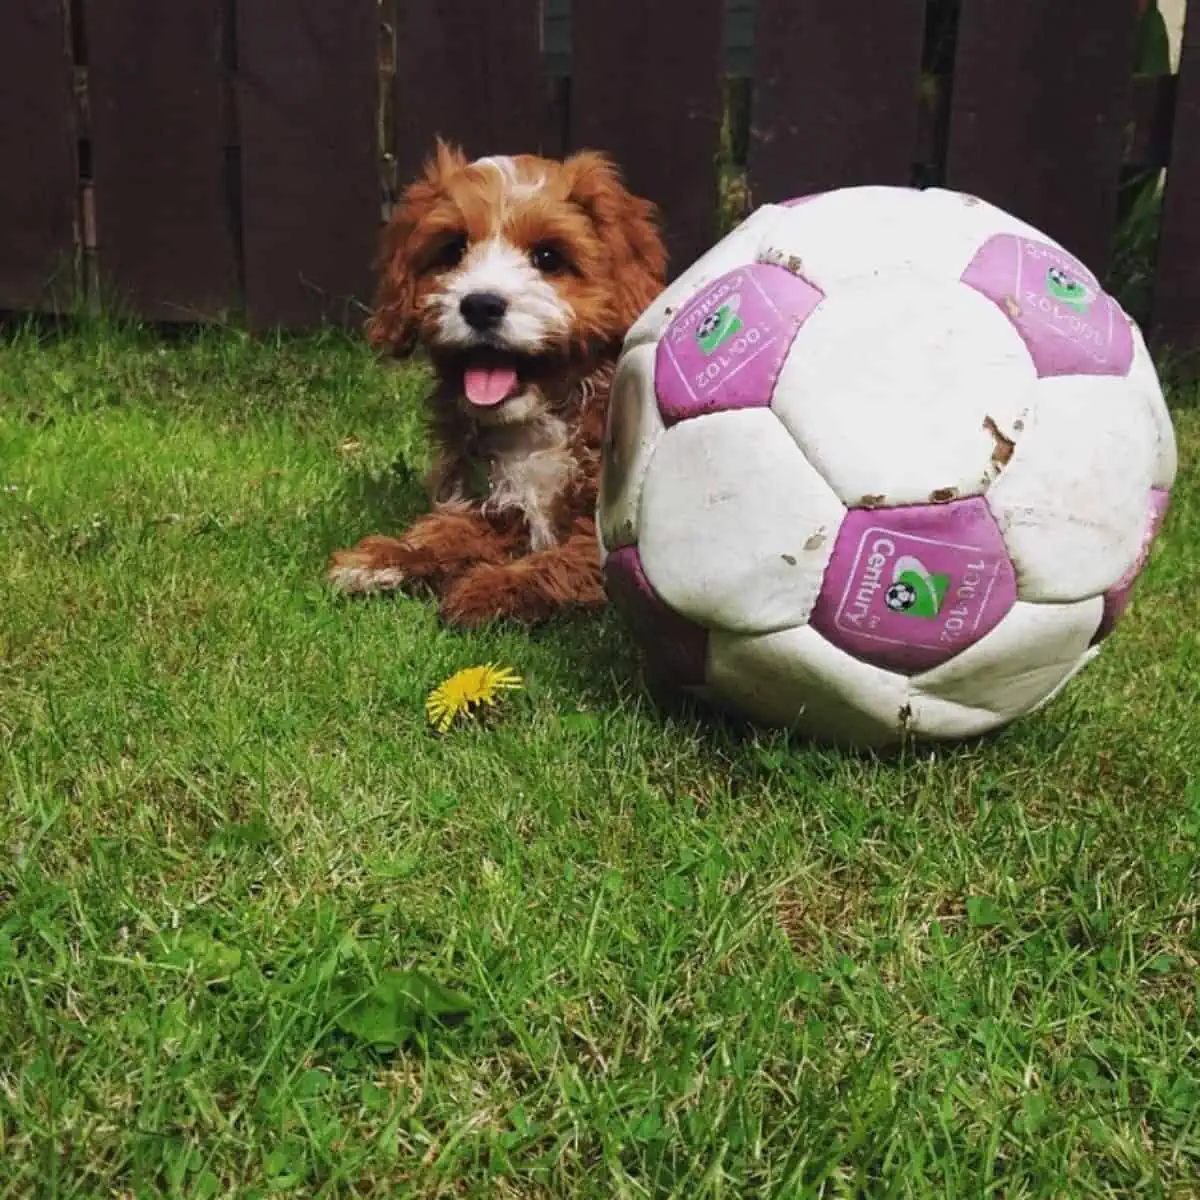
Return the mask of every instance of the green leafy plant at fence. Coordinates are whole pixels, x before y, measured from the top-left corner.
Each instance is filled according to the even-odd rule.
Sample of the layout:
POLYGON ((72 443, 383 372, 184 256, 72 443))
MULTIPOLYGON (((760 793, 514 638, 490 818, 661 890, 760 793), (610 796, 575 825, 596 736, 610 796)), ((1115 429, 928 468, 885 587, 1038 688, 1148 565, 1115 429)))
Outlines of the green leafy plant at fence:
MULTIPOLYGON (((1141 323, 1150 317, 1163 199, 1163 173, 1160 168, 1135 166, 1123 167, 1118 200, 1118 214, 1106 284, 1127 311, 1141 323)), ((1170 46, 1166 25, 1157 0, 1147 0, 1139 22, 1135 68, 1136 76, 1158 78, 1172 73, 1170 46)))

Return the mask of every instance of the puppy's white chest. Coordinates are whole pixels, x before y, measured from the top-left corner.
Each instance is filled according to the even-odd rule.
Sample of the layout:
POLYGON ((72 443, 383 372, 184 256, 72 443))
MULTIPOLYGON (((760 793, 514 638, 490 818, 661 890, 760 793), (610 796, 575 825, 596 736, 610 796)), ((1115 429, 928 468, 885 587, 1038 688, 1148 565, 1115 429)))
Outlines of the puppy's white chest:
POLYGON ((491 455, 490 493, 485 506, 496 511, 519 509, 524 516, 530 529, 531 549, 544 549, 556 543, 553 525, 554 504, 571 480, 575 467, 568 448, 566 423, 554 417, 545 417, 526 428, 510 430, 510 438, 491 455))

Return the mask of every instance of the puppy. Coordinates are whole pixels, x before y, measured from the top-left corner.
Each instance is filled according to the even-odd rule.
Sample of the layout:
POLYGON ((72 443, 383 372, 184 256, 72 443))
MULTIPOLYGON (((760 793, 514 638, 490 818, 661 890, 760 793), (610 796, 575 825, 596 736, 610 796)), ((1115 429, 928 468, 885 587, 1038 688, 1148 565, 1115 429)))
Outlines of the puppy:
POLYGON ((332 586, 345 593, 365 593, 421 586, 435 590, 446 622, 467 627, 506 617, 532 624, 565 608, 598 606, 604 601, 594 515, 609 388, 621 343, 630 325, 663 287, 666 259, 653 204, 628 192, 610 160, 586 151, 560 162, 531 156, 485 158, 469 163, 459 151, 440 142, 422 177, 402 197, 383 236, 378 292, 367 335, 374 346, 398 357, 421 345, 437 373, 428 411, 439 456, 430 482, 431 511, 399 537, 375 535, 333 555, 328 573, 332 586))

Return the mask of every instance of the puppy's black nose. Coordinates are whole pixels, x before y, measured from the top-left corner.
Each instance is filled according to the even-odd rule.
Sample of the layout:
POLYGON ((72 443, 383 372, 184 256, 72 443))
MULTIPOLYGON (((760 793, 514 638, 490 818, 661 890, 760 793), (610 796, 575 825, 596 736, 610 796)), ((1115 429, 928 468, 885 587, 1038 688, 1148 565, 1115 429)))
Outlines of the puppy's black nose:
POLYGON ((473 292, 464 297, 460 303, 460 310, 464 319, 475 331, 484 332, 494 329, 503 319, 507 309, 507 301, 500 295, 490 292, 473 292))

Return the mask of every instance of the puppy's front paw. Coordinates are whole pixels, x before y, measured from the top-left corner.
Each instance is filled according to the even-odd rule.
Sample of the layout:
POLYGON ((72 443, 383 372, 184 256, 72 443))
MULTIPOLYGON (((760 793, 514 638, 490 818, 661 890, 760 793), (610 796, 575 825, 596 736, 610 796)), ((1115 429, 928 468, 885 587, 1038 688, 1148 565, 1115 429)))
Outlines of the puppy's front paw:
POLYGON ((540 624, 571 603, 572 597, 547 590, 536 576, 522 569, 522 562, 504 564, 480 564, 472 569, 445 593, 439 613, 446 623, 465 628, 477 628, 492 621, 507 620, 530 626, 540 624))
POLYGON ((452 586, 445 595, 440 606, 440 616, 445 623, 461 628, 478 628, 500 618, 511 616, 507 573, 502 565, 483 564, 475 567, 464 577, 452 586))
POLYGON ((353 595, 372 594, 396 590, 402 586, 407 576, 402 566, 403 546, 398 539, 376 536, 365 538, 352 549, 337 551, 332 555, 327 575, 331 587, 340 594, 353 595))

